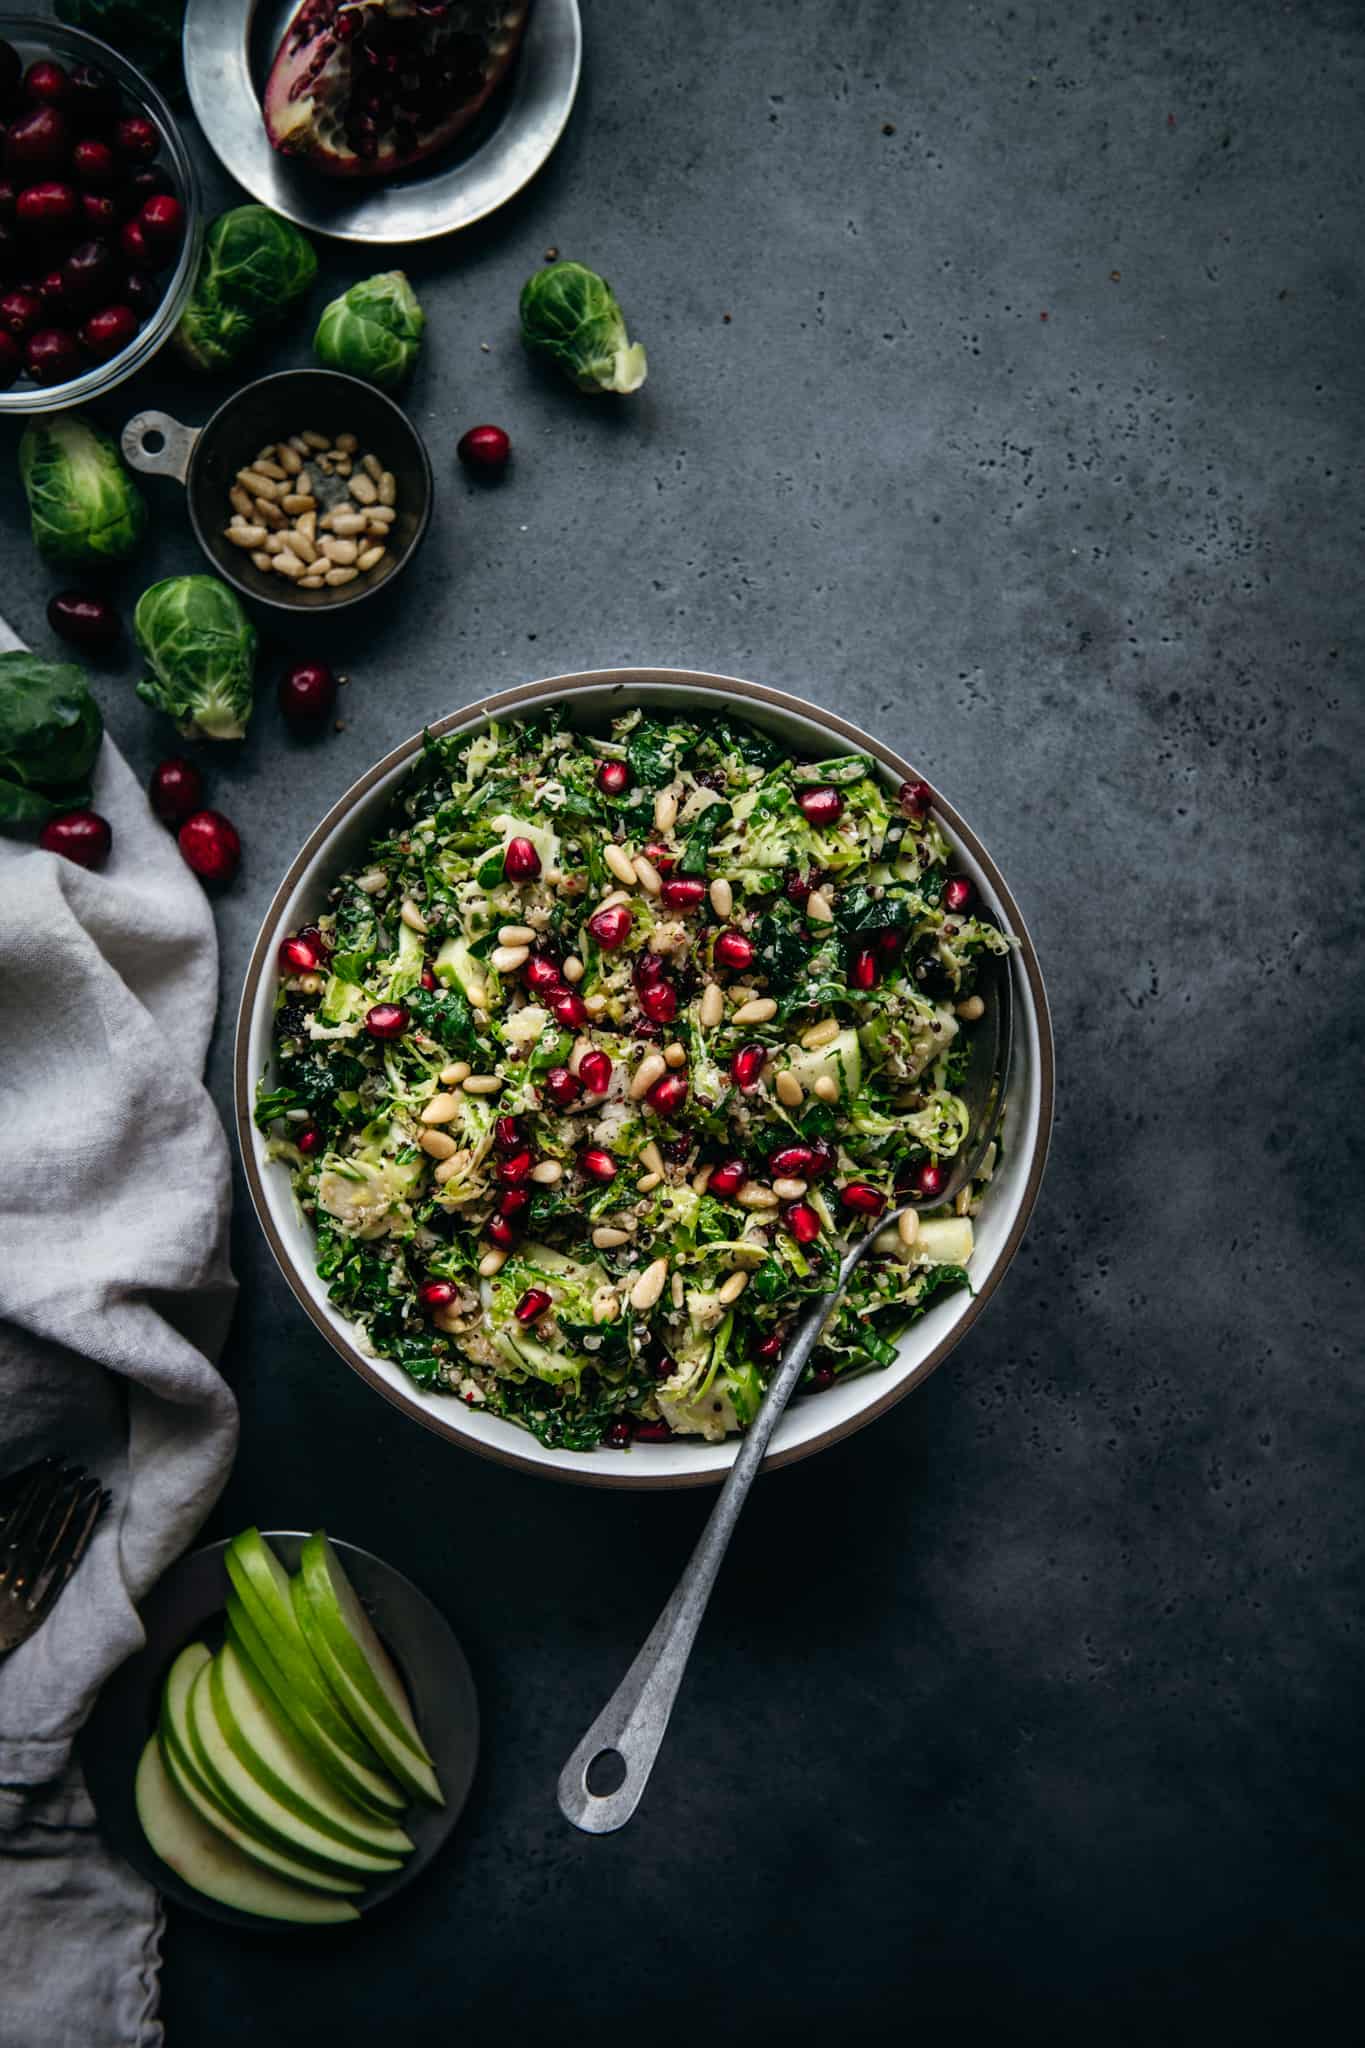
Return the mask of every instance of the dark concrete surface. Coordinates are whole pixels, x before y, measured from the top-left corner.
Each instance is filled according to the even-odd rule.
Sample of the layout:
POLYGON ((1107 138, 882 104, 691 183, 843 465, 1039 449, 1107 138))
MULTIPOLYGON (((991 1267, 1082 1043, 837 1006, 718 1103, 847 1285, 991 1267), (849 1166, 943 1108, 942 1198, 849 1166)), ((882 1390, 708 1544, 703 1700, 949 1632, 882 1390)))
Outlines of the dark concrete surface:
MULTIPOLYGON (((450 1615, 477 1671, 488 1735, 472 1808, 441 1865, 389 1915, 339 1939, 245 1938, 175 1915, 165 1945, 170 2048, 241 2044, 932 2041, 1258 2043, 1306 2037, 1362 1990, 1359 1271, 1360 718, 1364 10, 1343 0, 1073 6, 588 0, 585 84, 569 133, 546 174, 493 224, 409 260, 432 322, 410 406, 433 446, 440 491, 425 559, 350 645, 344 731, 309 749, 286 740, 267 689, 246 746, 210 753, 214 798, 243 831, 246 870, 220 907, 225 1001, 211 1078, 227 1112, 231 1020, 250 939, 285 861, 327 804, 394 740, 487 689, 566 669, 635 661, 728 669, 802 692, 874 728, 928 771, 985 835, 1031 920, 1056 1009, 1060 1102, 1051 1168, 1024 1252, 982 1324, 928 1388, 858 1439, 760 1486, 740 1533, 645 1808, 622 1837, 582 1839, 555 1812, 556 1770, 646 1633, 702 1522, 707 1497, 605 1497, 532 1481, 460 1455, 378 1403, 304 1324, 241 1198, 235 1251, 243 1299, 228 1364, 243 1408, 242 1455, 215 1528, 326 1525, 406 1569, 450 1615), (515 337, 516 292, 549 244, 595 262, 615 283, 653 367, 639 399, 593 405, 527 367, 515 337), (518 455, 503 489, 467 488, 451 460, 457 433, 482 418, 507 424, 518 455)), ((4 610, 41 647, 47 588, 7 494, 4 610)), ((168 729, 133 698, 131 662, 101 686, 113 732, 142 771, 168 746, 168 729)), ((198 563, 172 485, 154 486, 156 538, 127 586, 198 563)), ((165 370, 114 396, 111 425, 151 400, 201 419, 216 399, 165 370)), ((381 266, 333 248, 328 282, 381 266)), ((259 368, 306 360, 301 326, 259 368)))

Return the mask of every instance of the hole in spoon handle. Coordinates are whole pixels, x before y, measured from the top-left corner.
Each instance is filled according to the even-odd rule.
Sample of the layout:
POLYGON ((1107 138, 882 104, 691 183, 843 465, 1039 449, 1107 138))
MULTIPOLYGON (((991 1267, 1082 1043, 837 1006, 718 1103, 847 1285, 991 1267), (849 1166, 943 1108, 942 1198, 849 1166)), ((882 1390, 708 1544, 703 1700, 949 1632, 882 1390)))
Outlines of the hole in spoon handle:
POLYGON ((150 409, 134 417, 124 427, 121 438, 122 453, 129 466, 143 473, 170 476, 183 484, 186 480, 190 461, 200 430, 188 427, 163 412, 150 409))

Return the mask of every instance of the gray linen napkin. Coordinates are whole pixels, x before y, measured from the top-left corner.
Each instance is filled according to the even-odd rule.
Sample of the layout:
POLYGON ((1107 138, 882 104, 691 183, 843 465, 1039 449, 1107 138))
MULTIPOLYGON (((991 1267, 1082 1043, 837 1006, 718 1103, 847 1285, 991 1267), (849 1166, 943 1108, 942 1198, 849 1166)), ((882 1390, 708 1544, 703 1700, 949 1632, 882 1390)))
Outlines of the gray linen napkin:
MULTIPOLYGON (((200 1079, 218 992, 212 909, 108 737, 97 764, 93 801, 113 827, 113 852, 103 873, 91 874, 24 841, 0 836, 0 1476, 51 1450, 81 1461, 100 1475, 114 1496, 81 1567, 42 1629, 0 1665, 0 2048, 156 2048, 160 1908, 154 1891, 103 1847, 70 1745, 102 1682, 143 1640, 134 1606, 191 1540, 225 1483, 236 1442, 236 1404, 214 1367, 234 1300, 226 1249, 230 1172, 225 1136, 200 1079)), ((0 621, 0 648, 18 644, 0 621)))

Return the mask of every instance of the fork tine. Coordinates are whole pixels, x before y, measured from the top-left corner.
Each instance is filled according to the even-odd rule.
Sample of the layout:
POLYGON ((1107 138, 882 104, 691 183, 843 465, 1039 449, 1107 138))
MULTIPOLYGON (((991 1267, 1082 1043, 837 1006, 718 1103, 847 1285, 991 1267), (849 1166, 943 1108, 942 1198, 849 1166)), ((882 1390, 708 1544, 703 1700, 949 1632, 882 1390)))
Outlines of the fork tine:
POLYGON ((27 1552, 60 1492, 61 1474, 56 1458, 46 1458, 34 1467, 30 1478, 18 1496, 3 1529, 3 1551, 0 1555, 0 1591, 12 1586, 12 1575, 23 1562, 27 1552))
POLYGON ((21 1576, 16 1580, 15 1589, 31 1597, 36 1584, 46 1570, 52 1557, 58 1553, 89 1478, 79 1467, 63 1471, 61 1490, 56 1494, 31 1543, 27 1544, 21 1576))
POLYGON ((46 1615, 84 1556, 95 1527, 111 1497, 98 1482, 87 1475, 60 1532, 58 1544, 54 1544, 42 1572, 36 1575, 29 1601, 37 1626, 46 1615))

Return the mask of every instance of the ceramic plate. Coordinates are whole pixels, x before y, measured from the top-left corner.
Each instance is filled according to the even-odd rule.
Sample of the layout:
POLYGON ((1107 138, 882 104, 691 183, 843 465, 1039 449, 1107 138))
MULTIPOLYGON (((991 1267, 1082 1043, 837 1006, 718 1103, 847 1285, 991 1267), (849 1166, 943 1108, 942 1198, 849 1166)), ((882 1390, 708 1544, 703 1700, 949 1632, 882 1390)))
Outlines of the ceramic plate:
POLYGON ((189 0, 184 26, 184 57, 191 102, 205 136, 226 170, 258 200, 305 229, 360 243, 402 244, 427 240, 470 225, 499 208, 523 188, 547 160, 563 131, 576 95, 581 62, 581 27, 577 0, 535 0, 512 75, 471 128, 431 164, 391 181, 364 187, 324 178, 280 157, 267 141, 259 99, 274 51, 297 8, 297 0, 265 0, 244 10, 217 0, 189 0))
MULTIPOLYGON (((108 1681, 79 1740, 80 1759, 103 1831, 111 1846, 165 1895, 190 1910, 241 1927, 282 1931, 287 1925, 224 1905, 191 1888, 154 1853, 142 1833, 134 1805, 134 1777, 143 1746, 156 1725, 164 1677, 179 1651, 198 1637, 217 1649, 229 1586, 222 1541, 187 1555, 165 1575, 140 1610, 147 1644, 108 1681)), ((477 1698, 467 1660, 443 1616, 406 1578, 370 1553, 333 1539, 345 1569, 401 1675, 448 1802, 440 1811, 413 1802, 403 1822, 415 1845, 401 1870, 353 1897, 364 1916, 411 1883, 439 1851, 454 1827, 468 1795, 477 1760, 479 1733, 477 1698)), ((266 1532, 266 1540, 289 1571, 297 1568, 305 1536, 302 1532, 266 1532)))

